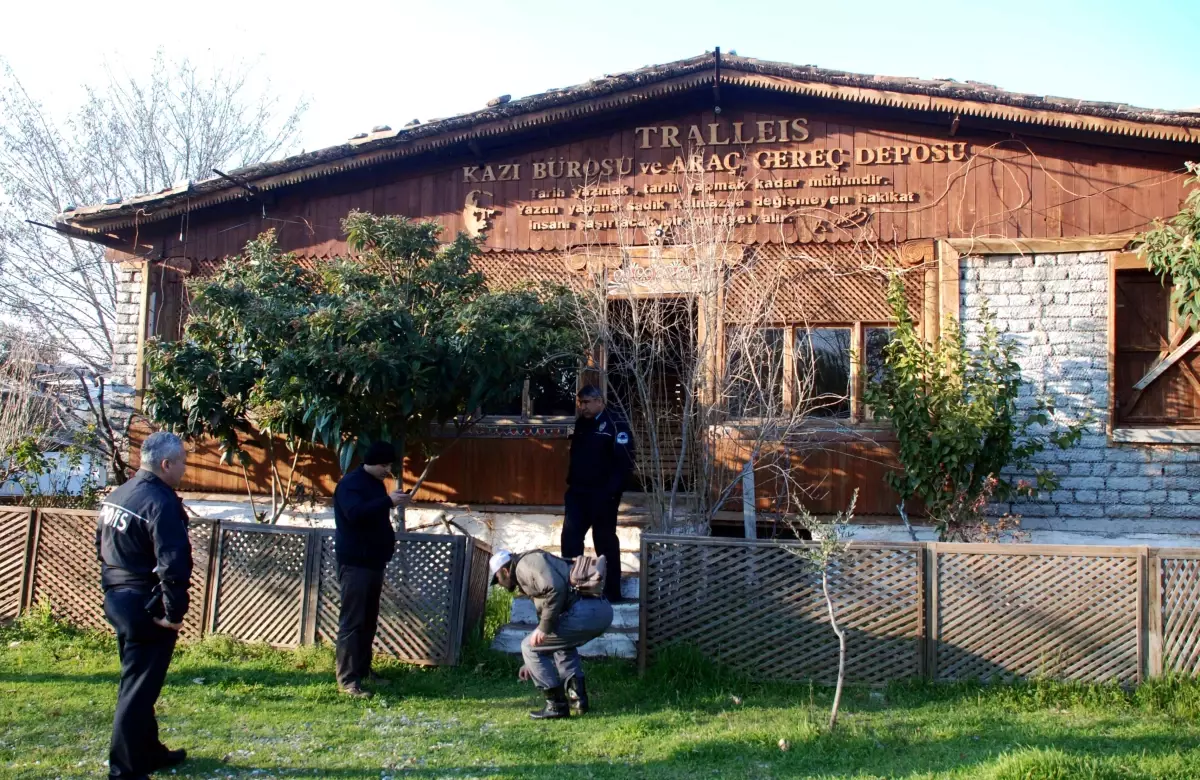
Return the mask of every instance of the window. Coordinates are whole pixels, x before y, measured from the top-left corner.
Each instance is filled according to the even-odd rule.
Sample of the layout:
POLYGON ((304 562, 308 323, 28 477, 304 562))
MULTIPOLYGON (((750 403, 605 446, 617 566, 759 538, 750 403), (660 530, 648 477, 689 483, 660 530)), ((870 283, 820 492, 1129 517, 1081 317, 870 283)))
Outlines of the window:
POLYGON ((877 327, 866 327, 865 331, 864 346, 864 377, 867 382, 878 382, 885 376, 887 370, 884 349, 892 340, 895 334, 895 328, 877 327))
MULTIPOLYGON (((887 373, 885 348, 895 336, 895 329, 886 327, 865 327, 864 332, 864 383, 880 382, 887 373)), ((864 406, 863 411, 866 419, 874 419, 873 410, 864 406)))
POLYGON ((510 418, 517 418, 523 416, 523 382, 517 384, 511 390, 506 400, 492 403, 484 406, 482 411, 485 416, 492 416, 510 418))
POLYGON ((851 330, 847 328, 813 328, 809 329, 797 329, 795 335, 795 372, 798 383, 796 390, 797 397, 809 399, 811 414, 822 417, 847 418, 851 417, 851 330))
POLYGON ((573 417, 576 413, 576 398, 579 370, 574 361, 550 365, 546 372, 533 377, 529 381, 530 410, 533 417, 569 416, 573 417))
POLYGON ((808 416, 835 420, 856 421, 872 417, 862 402, 863 382, 881 377, 886 370, 884 348, 894 337, 894 328, 857 323, 853 325, 796 326, 762 329, 752 336, 739 329, 727 330, 726 353, 730 414, 736 417, 759 417, 773 409, 792 409, 799 399, 805 399, 808 416))
POLYGON ((536 417, 576 416, 575 401, 579 378, 579 369, 574 360, 551 363, 515 386, 506 400, 486 406, 482 409, 483 415, 513 419, 536 417))
POLYGON ((726 338, 727 370, 730 413, 736 417, 759 417, 782 409, 785 397, 784 381, 785 329, 760 329, 729 328, 726 338))
POLYGON ((1173 287, 1146 269, 1143 261, 1134 254, 1119 254, 1114 257, 1111 278, 1109 307, 1110 313, 1110 421, 1114 441, 1132 443, 1200 443, 1200 337, 1178 323, 1170 302, 1173 287))

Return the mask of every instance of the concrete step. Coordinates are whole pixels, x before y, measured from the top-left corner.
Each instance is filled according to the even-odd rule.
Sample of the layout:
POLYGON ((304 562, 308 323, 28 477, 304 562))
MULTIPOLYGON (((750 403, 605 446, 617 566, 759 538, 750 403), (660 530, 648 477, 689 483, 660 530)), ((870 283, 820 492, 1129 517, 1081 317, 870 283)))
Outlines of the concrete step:
MULTIPOLYGON (((510 618, 510 625, 525 626, 530 630, 535 627, 538 621, 535 607, 530 599, 522 597, 513 600, 510 618)), ((637 629, 640 617, 640 605, 636 603, 621 603, 613 605, 614 618, 610 630, 617 629, 637 629)))
MULTIPOLYGON (((618 512, 622 514, 626 513, 634 515, 648 512, 655 498, 655 494, 643 493, 623 493, 618 512)), ((686 493, 679 493, 676 497, 676 507, 699 507, 699 498, 696 494, 686 493)))
MULTIPOLYGON (((579 647, 580 654, 586 658, 612 658, 635 659, 637 655, 637 642, 638 634, 636 629, 611 630, 579 647)), ((500 629, 492 645, 493 649, 510 654, 520 654, 521 641, 532 631, 532 626, 508 624, 500 629)))

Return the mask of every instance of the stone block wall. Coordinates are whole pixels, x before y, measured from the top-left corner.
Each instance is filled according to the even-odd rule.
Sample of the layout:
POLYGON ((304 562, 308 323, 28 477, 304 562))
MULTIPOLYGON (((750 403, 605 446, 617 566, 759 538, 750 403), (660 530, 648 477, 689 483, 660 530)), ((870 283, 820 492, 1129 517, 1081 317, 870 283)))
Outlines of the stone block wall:
POLYGON ((1020 344, 1019 362, 1029 386, 1024 403, 1032 403, 1036 394, 1052 397, 1062 418, 1073 421, 1092 415, 1078 446, 1065 452, 1052 447, 1039 458, 1060 476, 1060 489, 1036 501, 1022 501, 1005 508, 1021 515, 1035 542, 1060 543, 1200 545, 1200 447, 1108 444, 1106 433, 1108 401, 1108 252, 1047 255, 965 257, 961 260, 960 315, 966 335, 977 337, 982 329, 980 314, 986 302, 1002 335, 1020 344))
POLYGON ((138 328, 141 303, 140 297, 143 270, 123 265, 118 272, 118 282, 116 316, 116 334, 112 359, 111 383, 133 388, 137 358, 138 328))

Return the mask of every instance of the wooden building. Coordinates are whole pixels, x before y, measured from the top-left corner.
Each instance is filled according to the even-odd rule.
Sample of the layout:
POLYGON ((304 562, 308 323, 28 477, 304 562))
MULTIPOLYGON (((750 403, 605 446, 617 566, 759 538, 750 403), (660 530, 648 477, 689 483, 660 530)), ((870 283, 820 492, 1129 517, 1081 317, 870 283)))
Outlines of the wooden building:
MULTIPOLYGON (((985 84, 861 75, 710 53, 516 100, 500 97, 474 113, 359 134, 344 144, 122 201, 76 209, 57 218, 60 231, 111 247, 110 258, 125 268, 116 372, 136 389, 145 383, 140 351, 148 335, 176 337, 187 315, 183 279, 206 274, 268 227, 304 263, 317 263, 345 252, 339 221, 352 209, 438 220, 449 230, 486 234, 483 268, 493 286, 533 279, 569 282, 584 270, 580 247, 613 244, 624 234, 669 236, 686 202, 737 194, 735 236, 750 251, 805 259, 807 266, 780 296, 776 328, 789 336, 855 346, 835 356, 854 375, 851 353, 868 362, 888 323, 882 267, 904 267, 914 274, 912 312, 931 336, 946 313, 973 327, 985 297, 1005 330, 1023 342, 1028 378, 1072 415, 1094 414, 1082 445, 1062 463, 1063 488, 1041 504, 1023 507, 1027 527, 1051 537, 1200 532, 1191 496, 1200 491, 1200 460, 1188 446, 1200 442, 1200 358, 1189 352, 1142 390, 1133 387, 1151 367, 1183 342, 1184 335, 1168 315, 1168 292, 1125 251, 1132 235, 1179 209, 1185 189, 1184 161, 1200 157, 1200 115, 1013 93, 985 84), (682 179, 703 184, 680 191, 682 179), (864 245, 876 255, 864 265, 864 245)), ((562 502, 571 399, 547 395, 517 400, 438 463, 419 500, 500 507, 554 507, 562 502)), ((858 384, 850 383, 844 421, 854 435, 835 437, 803 466, 807 478, 826 487, 817 510, 841 509, 854 488, 862 488, 859 515, 888 519, 896 509, 882 476, 893 464, 890 434, 864 417, 858 384)), ((202 447, 193 461, 187 488, 204 493, 240 493, 242 477, 202 447)), ((337 468, 323 458, 305 467, 316 491, 329 491, 337 468)), ((661 263, 644 259, 611 273, 665 274, 661 263)))

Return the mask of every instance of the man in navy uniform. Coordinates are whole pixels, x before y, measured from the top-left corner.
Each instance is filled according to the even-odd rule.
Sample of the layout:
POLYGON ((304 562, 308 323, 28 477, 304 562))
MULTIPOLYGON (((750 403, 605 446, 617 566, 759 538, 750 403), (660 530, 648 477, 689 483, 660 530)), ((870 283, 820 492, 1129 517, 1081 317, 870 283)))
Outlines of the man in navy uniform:
POLYGON ((612 604, 621 600, 621 570, 620 547, 616 529, 618 510, 625 483, 634 465, 632 436, 627 424, 606 409, 601 391, 593 385, 586 385, 576 394, 579 413, 571 441, 567 491, 565 497, 565 517, 561 540, 562 555, 566 558, 574 558, 584 553, 584 537, 590 528, 596 555, 606 557, 609 574, 605 583, 605 596, 612 604))
POLYGON ((109 778, 142 778, 185 761, 186 750, 168 750, 159 740, 155 708, 184 618, 188 610, 192 555, 185 510, 176 491, 186 470, 186 452, 182 441, 172 433, 160 432, 148 436, 141 448, 141 468, 134 477, 113 492, 102 504, 96 534, 97 555, 100 561, 105 614, 117 633, 121 670, 109 757, 109 778))
POLYGON ((333 500, 336 527, 335 547, 341 591, 341 606, 336 647, 336 677, 341 692, 357 698, 368 698, 372 694, 361 687, 364 681, 383 683, 371 670, 372 659, 385 569, 395 551, 395 534, 390 518, 391 508, 409 504, 409 497, 401 488, 388 492, 384 482, 391 474, 396 455, 394 447, 386 442, 375 442, 369 448, 362 465, 345 476, 336 487, 333 500))

